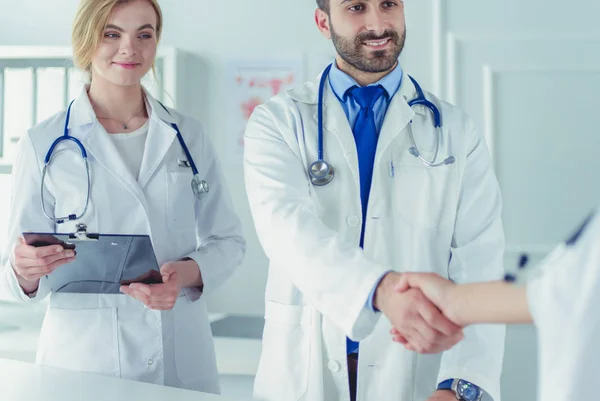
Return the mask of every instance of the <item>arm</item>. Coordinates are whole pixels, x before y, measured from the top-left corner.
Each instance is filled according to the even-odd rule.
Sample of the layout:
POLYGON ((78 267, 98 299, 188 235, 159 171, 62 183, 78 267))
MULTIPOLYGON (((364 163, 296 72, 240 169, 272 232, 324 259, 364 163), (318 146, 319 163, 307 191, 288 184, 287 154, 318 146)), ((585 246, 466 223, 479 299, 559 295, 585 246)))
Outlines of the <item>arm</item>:
POLYGON ((301 159, 295 131, 288 126, 293 123, 293 116, 279 127, 278 122, 264 106, 259 106, 255 110, 246 129, 245 140, 244 167, 246 185, 251 211, 259 239, 274 268, 284 269, 285 273, 308 301, 352 338, 358 340, 370 333, 379 316, 365 307, 369 295, 379 280, 390 267, 381 265, 366 258, 357 244, 344 240, 338 232, 325 225, 320 218, 315 201, 311 196, 312 187, 301 159))
POLYGON ((459 326, 464 327, 469 325, 486 323, 495 324, 503 323, 508 324, 533 323, 527 300, 527 291, 525 286, 518 286, 500 281, 457 285, 435 274, 404 273, 401 278, 396 290, 402 292, 410 288, 418 288, 451 320, 459 326))
POLYGON ((203 178, 210 184, 209 192, 200 199, 195 201, 194 212, 195 217, 197 245, 195 250, 178 261, 170 261, 160 267, 163 283, 156 285, 137 283, 121 286, 120 291, 137 299, 151 309, 168 310, 173 308, 182 289, 190 301, 198 300, 201 294, 212 291, 217 288, 229 278, 237 266, 241 263, 245 253, 245 241, 242 236, 240 222, 233 208, 226 184, 211 143, 201 127, 197 130, 201 145, 193 148, 194 160, 199 163, 197 167, 200 172, 206 172, 203 178))
POLYGON ((464 326, 480 323, 503 323, 507 324, 532 323, 532 317, 528 307, 526 287, 514 285, 502 282, 468 284, 455 287, 451 294, 449 303, 452 307, 452 314, 456 319, 455 323, 464 326))
POLYGON ((201 128, 199 134, 202 138, 202 150, 201 155, 194 158, 201 164, 197 167, 201 171, 206 171, 205 179, 210 185, 209 193, 195 203, 196 232, 198 240, 198 245, 195 251, 187 255, 179 265, 180 269, 179 275, 183 282, 183 287, 200 287, 204 293, 213 291, 224 283, 241 263, 245 254, 246 243, 242 235, 242 229, 240 220, 234 210, 226 183, 226 179, 223 174, 214 149, 206 133, 201 128))
MULTIPOLYGON (((54 232, 55 226, 53 222, 46 218, 42 211, 40 191, 41 185, 41 174, 39 160, 37 156, 29 134, 20 139, 19 149, 12 173, 12 190, 9 227, 4 250, 0 267, 0 297, 11 301, 26 302, 45 297, 48 293, 48 289, 42 284, 38 287, 41 278, 66 262, 56 263, 54 256, 47 252, 40 252, 41 248, 36 249, 23 244, 19 239, 23 231, 54 232), (36 268, 30 263, 21 263, 23 259, 35 259, 49 256, 53 260, 40 261, 34 275, 22 272, 27 278, 16 274, 14 267, 20 270, 21 265, 26 269, 36 268)), ((52 211, 54 207, 54 200, 51 194, 44 187, 45 195, 46 209, 52 211)))

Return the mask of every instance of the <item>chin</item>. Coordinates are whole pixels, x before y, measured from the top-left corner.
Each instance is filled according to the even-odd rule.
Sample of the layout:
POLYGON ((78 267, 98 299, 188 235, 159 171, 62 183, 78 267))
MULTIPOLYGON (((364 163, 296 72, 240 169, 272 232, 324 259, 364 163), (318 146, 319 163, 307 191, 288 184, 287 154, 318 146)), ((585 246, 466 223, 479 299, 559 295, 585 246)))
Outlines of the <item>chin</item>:
POLYGON ((115 77, 109 81, 113 83, 113 84, 118 86, 129 87, 139 85, 141 81, 141 77, 115 77))

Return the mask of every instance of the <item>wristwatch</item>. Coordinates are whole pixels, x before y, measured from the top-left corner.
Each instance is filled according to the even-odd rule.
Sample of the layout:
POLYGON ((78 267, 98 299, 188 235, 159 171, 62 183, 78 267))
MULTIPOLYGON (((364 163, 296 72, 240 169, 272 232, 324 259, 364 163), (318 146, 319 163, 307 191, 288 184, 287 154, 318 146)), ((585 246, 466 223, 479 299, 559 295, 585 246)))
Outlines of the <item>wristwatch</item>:
POLYGON ((476 385, 465 380, 459 379, 448 379, 438 385, 438 390, 449 390, 453 391, 457 399, 461 401, 481 401, 484 392, 476 385))

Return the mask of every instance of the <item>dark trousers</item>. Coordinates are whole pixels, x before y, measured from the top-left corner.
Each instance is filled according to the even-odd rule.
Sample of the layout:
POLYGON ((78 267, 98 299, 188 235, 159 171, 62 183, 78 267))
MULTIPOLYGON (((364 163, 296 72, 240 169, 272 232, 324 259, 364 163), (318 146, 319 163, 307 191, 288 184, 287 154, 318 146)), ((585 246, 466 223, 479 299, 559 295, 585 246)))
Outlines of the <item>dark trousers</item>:
POLYGON ((357 380, 358 360, 358 353, 348 354, 347 360, 349 379, 349 388, 351 397, 351 401, 356 401, 357 380))

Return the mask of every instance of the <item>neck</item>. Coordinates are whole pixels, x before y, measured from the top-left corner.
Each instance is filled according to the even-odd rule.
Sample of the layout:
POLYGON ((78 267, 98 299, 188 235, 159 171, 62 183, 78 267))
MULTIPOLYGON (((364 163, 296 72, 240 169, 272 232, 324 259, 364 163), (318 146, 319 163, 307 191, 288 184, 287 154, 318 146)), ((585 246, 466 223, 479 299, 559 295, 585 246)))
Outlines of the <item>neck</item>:
POLYGON ((141 115, 140 111, 144 109, 144 99, 141 84, 130 86, 122 86, 113 84, 101 78, 94 77, 90 86, 88 93, 92 106, 96 115, 100 117, 106 117, 120 121, 127 121, 139 113, 141 115))
POLYGON ((356 68, 346 62, 338 55, 336 57, 336 64, 339 69, 354 79, 359 85, 364 86, 377 82, 394 70, 397 64, 397 62, 389 69, 385 71, 376 73, 368 72, 363 71, 356 68))

